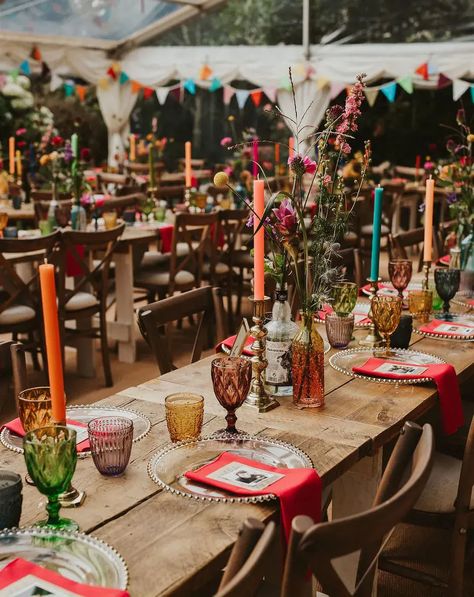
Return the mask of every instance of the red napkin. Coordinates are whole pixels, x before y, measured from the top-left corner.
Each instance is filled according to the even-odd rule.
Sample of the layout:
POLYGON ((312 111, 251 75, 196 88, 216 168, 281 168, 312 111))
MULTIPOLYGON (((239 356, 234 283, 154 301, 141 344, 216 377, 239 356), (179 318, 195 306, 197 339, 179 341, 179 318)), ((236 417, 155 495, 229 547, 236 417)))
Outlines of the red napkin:
POLYGON ((474 299, 469 299, 467 302, 468 305, 470 306, 474 306, 474 299))
POLYGON ((442 424, 444 432, 448 435, 454 433, 463 425, 464 420, 459 385, 454 367, 449 364, 440 364, 424 365, 413 363, 400 362, 395 360, 375 358, 370 358, 361 366, 357 367, 353 367, 353 372, 365 375, 394 379, 418 379, 427 377, 432 379, 436 384, 439 396, 442 424), (396 372, 376 371, 383 365, 388 366, 393 365, 401 367, 415 367, 419 368, 418 372, 408 372, 404 374, 403 370, 396 372))
MULTIPOLYGON (((76 277, 85 274, 84 270, 81 268, 80 263, 72 252, 69 249, 66 253, 66 276, 76 277)), ((85 249, 84 245, 76 245, 75 249, 79 257, 82 259, 84 258, 85 249)))
POLYGON ((438 262, 445 265, 449 265, 450 261, 450 255, 446 255, 441 257, 438 259, 438 262))
POLYGON ((474 324, 469 325, 468 323, 448 322, 440 320, 433 320, 427 324, 420 326, 419 330, 426 333, 441 334, 448 336, 457 336, 464 335, 468 338, 474 336, 474 324))
MULTIPOLYGON (((232 348, 236 338, 236 334, 219 343, 216 347, 216 352, 221 352, 223 346, 224 346, 230 349, 232 348)), ((248 348, 244 348, 242 355, 243 354, 249 356, 253 356, 254 353, 248 348)), ((253 343, 254 339, 251 335, 247 339, 245 346, 248 347, 253 343)))
MULTIPOLYGON (((357 305, 353 311, 354 317, 354 325, 362 324, 366 324, 371 322, 370 318, 364 313, 357 311, 357 305)), ((328 304, 325 304, 321 310, 317 312, 317 316, 321 321, 325 321, 326 314, 334 312, 332 307, 328 304)))
POLYGON ((24 595, 42 594, 54 595, 65 595, 61 589, 67 590, 67 595, 73 596, 94 597, 130 597, 128 592, 123 590, 92 586, 78 583, 63 576, 58 573, 42 567, 21 558, 17 558, 6 565, 0 572, 0 589, 8 589, 10 595, 24 595), (31 592, 35 587, 37 591, 42 590, 42 592, 31 592))
MULTIPOLYGON (((3 425, 5 427, 15 434, 21 437, 25 436, 25 432, 20 419, 17 418, 3 425)), ((77 444, 77 451, 81 452, 90 450, 90 446, 89 439, 86 439, 77 444)), ((88 427, 84 424, 76 421, 71 420, 67 420, 66 424, 72 425, 83 428, 88 427)))
POLYGON ((170 225, 159 226, 159 231, 161 242, 161 253, 170 253, 172 248, 172 240, 174 227, 171 223, 170 225))
MULTIPOLYGON (((282 527, 287 542, 291 531, 291 523, 294 517, 300 515, 308 515, 316 522, 320 521, 321 501, 321 481, 315 469, 304 468, 292 469, 274 467, 227 452, 224 452, 213 461, 196 470, 186 472, 185 476, 194 481, 229 491, 239 496, 247 496, 273 494, 279 498, 280 504, 282 527), (251 467, 284 476, 275 480, 263 489, 253 489, 249 483, 249 488, 237 486, 231 483, 230 478, 237 476, 229 470, 222 471, 221 479, 209 478, 211 474, 225 466, 230 468, 233 463, 247 467, 251 467), (229 482, 225 482, 225 478, 229 478, 229 482)), ((241 467, 237 466, 236 471, 241 467)))

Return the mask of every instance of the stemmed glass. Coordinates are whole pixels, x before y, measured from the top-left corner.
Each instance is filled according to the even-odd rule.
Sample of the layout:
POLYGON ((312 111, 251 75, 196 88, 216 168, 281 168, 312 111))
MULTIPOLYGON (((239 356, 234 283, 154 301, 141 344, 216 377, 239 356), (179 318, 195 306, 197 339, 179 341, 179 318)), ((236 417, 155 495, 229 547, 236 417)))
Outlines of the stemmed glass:
POLYGON ((398 259, 389 261, 388 269, 391 282, 394 287, 398 292, 399 297, 403 300, 403 291, 407 288, 412 276, 412 263, 410 260, 402 259, 398 259))
POLYGON ((399 296, 395 297, 391 296, 379 295, 373 297, 371 303, 371 310, 374 323, 376 327, 383 337, 386 345, 382 352, 376 351, 373 354, 378 357, 387 358, 393 357, 395 353, 390 350, 390 337, 395 331, 399 325, 402 309, 402 300, 399 296))
POLYGON ((454 297, 458 290, 460 285, 460 269, 435 268, 434 273, 434 277, 437 293, 443 301, 443 313, 436 314, 435 318, 446 321, 453 321, 453 316, 450 312, 450 300, 454 297))
POLYGON ((3 238, 3 229, 7 226, 8 220, 8 214, 4 212, 0 212, 0 238, 3 238))
POLYGON ((47 510, 48 518, 37 525, 64 530, 79 530, 77 522, 59 516, 60 505, 59 496, 69 488, 76 466, 77 459, 76 440, 76 431, 63 426, 52 426, 32 430, 25 435, 23 440, 24 456, 28 472, 38 490, 48 498, 47 510))
POLYGON ((236 434, 240 433, 235 426, 237 418, 234 411, 241 406, 245 400, 249 392, 252 376, 252 366, 250 361, 239 357, 223 357, 214 359, 211 364, 211 376, 215 395, 221 406, 227 410, 226 420, 227 422, 227 428, 221 432, 236 434))
POLYGON ((333 301, 332 305, 334 312, 341 316, 345 316, 352 312, 356 305, 359 290, 357 284, 350 282, 340 282, 342 283, 337 283, 332 286, 332 295, 333 301))

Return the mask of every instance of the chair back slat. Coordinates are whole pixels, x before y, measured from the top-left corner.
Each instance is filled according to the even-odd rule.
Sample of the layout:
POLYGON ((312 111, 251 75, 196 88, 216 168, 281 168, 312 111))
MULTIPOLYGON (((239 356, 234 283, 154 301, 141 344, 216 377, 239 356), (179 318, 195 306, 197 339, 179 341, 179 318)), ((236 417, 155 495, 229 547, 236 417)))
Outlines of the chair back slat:
POLYGON ((15 401, 18 410, 18 394, 26 388, 28 387, 25 351, 23 345, 20 343, 15 343, 10 345, 10 351, 13 376, 13 382, 15 401))

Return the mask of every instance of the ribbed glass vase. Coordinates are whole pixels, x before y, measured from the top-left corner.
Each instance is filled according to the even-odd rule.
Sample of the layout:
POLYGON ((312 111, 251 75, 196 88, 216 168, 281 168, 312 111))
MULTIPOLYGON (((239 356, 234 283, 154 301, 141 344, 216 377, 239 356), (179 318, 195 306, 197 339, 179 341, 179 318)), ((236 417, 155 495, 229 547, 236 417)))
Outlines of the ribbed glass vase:
POLYGON ((301 328, 292 341, 292 368, 293 390, 293 402, 299 408, 319 408, 324 406, 324 342, 317 329, 312 313, 302 313, 301 328))

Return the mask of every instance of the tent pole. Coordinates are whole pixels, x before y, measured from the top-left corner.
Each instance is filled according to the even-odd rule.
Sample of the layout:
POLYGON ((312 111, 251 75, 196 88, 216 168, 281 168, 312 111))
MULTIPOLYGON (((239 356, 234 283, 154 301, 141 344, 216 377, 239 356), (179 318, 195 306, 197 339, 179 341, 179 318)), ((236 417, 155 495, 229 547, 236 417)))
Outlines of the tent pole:
POLYGON ((310 0, 303 0, 303 7, 302 30, 302 42, 305 60, 309 61, 311 56, 310 47, 310 0))

